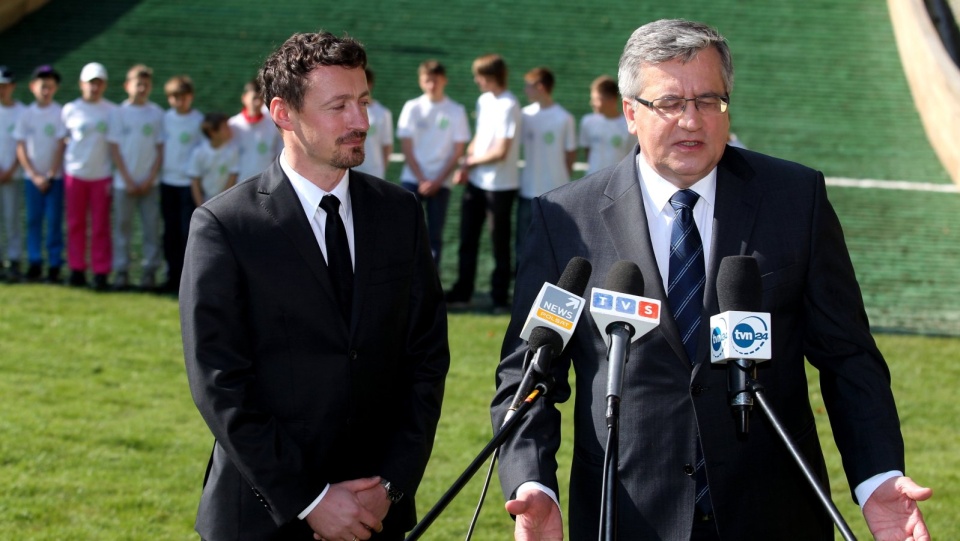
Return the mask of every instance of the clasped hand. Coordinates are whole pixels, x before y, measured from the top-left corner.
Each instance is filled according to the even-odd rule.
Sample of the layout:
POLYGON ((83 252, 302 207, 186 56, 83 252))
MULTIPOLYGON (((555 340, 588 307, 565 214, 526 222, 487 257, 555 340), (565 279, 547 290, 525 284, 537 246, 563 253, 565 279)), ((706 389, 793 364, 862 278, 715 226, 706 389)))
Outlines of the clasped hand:
POLYGON ((379 477, 371 477, 332 484, 321 501, 305 518, 314 532, 314 540, 337 541, 368 540, 374 532, 379 533, 383 528, 382 522, 389 509, 390 501, 387 497, 386 490, 381 486, 379 477))

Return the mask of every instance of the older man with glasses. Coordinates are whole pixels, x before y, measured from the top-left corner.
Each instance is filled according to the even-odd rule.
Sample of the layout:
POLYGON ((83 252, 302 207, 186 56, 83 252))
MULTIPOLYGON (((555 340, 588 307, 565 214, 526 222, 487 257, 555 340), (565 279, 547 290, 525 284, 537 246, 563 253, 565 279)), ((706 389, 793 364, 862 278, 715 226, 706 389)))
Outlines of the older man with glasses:
MULTIPOLYGON (((739 437, 729 404, 726 367, 710 363, 709 317, 719 313, 717 277, 721 259, 734 255, 755 257, 762 277, 762 311, 771 314, 772 360, 760 367, 758 379, 767 389, 766 398, 828 492, 829 482, 808 396, 804 357, 819 370, 820 384, 849 484, 872 532, 879 539, 929 539, 917 502, 932 494, 904 476, 904 449, 887 366, 870 333, 861 295, 838 220, 828 200, 822 173, 804 166, 728 146, 730 96, 733 86, 733 65, 727 41, 708 25, 682 20, 660 20, 638 28, 627 43, 620 61, 619 84, 628 126, 640 143, 621 163, 533 200, 532 223, 516 282, 517 300, 497 375, 498 389, 492 408, 494 425, 499 427, 519 383, 526 346, 518 338, 530 304, 544 282, 556 282, 567 262, 576 255, 591 260, 594 271, 588 287, 603 286, 610 270, 620 259, 637 263, 643 278, 643 295, 663 302, 660 326, 632 344, 622 378, 618 511, 620 539, 673 540, 833 539, 833 524, 768 420, 756 413, 748 434, 739 437)), ((500 475, 507 511, 517 516, 515 535, 518 540, 556 540, 564 536, 558 494, 556 453, 560 445, 560 414, 555 405, 571 397, 570 366, 576 373, 575 425, 569 507, 569 532, 573 540, 596 539, 601 520, 600 504, 605 440, 606 346, 590 315, 586 314, 565 351, 552 365, 557 387, 524 418, 516 435, 503 448, 500 475)))

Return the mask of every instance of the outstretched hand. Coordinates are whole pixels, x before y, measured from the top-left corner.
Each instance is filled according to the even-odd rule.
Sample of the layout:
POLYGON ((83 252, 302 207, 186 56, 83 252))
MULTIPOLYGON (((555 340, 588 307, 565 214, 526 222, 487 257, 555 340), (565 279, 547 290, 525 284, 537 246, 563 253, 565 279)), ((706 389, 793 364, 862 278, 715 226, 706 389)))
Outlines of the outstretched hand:
POLYGON ((878 487, 863 506, 863 513, 869 529, 877 541, 929 541, 930 537, 917 502, 929 499, 932 495, 932 489, 917 485, 910 477, 895 477, 887 480, 878 487))
POLYGON ((511 514, 516 516, 515 541, 563 541, 563 526, 559 507, 547 494, 535 488, 527 488, 518 491, 516 499, 506 502, 505 509, 511 514))

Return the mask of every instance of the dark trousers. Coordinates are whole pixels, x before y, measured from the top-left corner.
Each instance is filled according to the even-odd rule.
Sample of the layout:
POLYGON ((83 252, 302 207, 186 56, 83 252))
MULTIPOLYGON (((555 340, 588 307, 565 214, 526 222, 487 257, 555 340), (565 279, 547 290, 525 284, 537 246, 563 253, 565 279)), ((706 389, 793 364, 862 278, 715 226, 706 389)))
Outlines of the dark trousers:
POLYGON ((435 265, 439 270, 442 251, 442 238, 450 196, 450 189, 445 187, 440 189, 437 193, 430 197, 424 197, 419 194, 417 184, 403 181, 402 186, 416 195, 417 199, 424 204, 430 245, 435 265))
POLYGON ((452 299, 459 301, 469 301, 472 297, 475 285, 480 237, 485 219, 490 216, 490 228, 495 264, 491 279, 491 296, 495 306, 507 306, 509 287, 512 274, 511 257, 511 224, 513 203, 517 195, 517 190, 489 191, 468 184, 462 198, 458 278, 452 290, 452 299))
POLYGON ((180 187, 160 183, 161 211, 163 223, 163 243, 164 257, 168 265, 167 280, 168 287, 178 291, 183 264, 191 216, 195 208, 190 187, 180 187))

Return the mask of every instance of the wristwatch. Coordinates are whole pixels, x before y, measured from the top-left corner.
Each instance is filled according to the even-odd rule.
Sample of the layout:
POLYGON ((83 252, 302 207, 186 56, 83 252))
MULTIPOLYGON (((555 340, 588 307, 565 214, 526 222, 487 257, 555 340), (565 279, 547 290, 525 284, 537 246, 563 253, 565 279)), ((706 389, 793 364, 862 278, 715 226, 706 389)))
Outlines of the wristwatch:
POLYGON ((403 496, 403 492, 398 489, 389 481, 385 479, 381 478, 380 483, 386 490, 388 499, 395 504, 401 500, 403 496))

